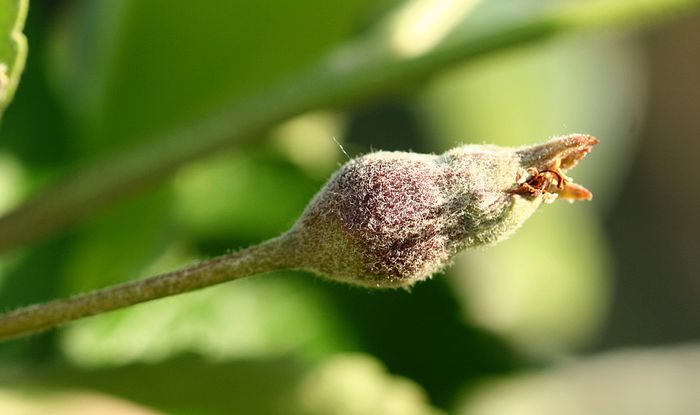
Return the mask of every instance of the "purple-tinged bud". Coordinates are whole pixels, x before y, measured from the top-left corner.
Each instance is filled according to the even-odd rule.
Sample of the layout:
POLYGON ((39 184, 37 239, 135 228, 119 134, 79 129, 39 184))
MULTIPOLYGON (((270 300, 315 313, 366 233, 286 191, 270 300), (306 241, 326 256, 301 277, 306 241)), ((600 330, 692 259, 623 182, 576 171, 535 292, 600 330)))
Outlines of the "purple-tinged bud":
POLYGON ((554 139, 541 145, 513 149, 487 145, 467 145, 455 148, 441 155, 433 155, 398 152, 374 152, 350 161, 337 172, 311 202, 297 224, 283 237, 294 249, 292 261, 296 268, 310 271, 335 280, 376 288, 403 287, 425 279, 444 268, 454 254, 465 248, 493 243, 507 238, 535 211, 542 201, 551 202, 558 196, 571 200, 590 199, 590 192, 572 182, 564 173, 587 154, 598 141, 592 136, 577 134, 554 139))

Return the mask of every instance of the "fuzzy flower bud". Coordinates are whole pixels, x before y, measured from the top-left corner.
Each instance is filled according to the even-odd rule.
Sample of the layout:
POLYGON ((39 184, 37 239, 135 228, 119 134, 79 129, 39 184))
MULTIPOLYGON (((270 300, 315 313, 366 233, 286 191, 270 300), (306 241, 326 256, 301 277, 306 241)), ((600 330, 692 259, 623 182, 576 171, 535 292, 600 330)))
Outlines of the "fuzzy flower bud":
POLYGON ((543 201, 549 203, 557 197, 573 200, 590 199, 592 194, 564 174, 587 154, 598 141, 592 136, 576 134, 554 139, 544 144, 514 149, 487 145, 465 145, 438 155, 397 152, 374 152, 350 161, 337 172, 311 202, 298 222, 283 238, 294 248, 294 266, 339 281, 376 288, 409 286, 443 269, 454 254, 465 248, 494 243, 508 237, 530 216, 543 201))
POLYGON ((375 152, 350 161, 335 174, 315 197, 292 229, 280 237, 179 270, 49 302, 25 307, 0 315, 0 340, 39 332, 70 321, 260 273, 289 268, 306 270, 335 280, 373 288, 407 287, 434 274, 446 266, 453 255, 464 248, 497 242, 509 236, 527 219, 542 202, 552 202, 557 196, 571 200, 590 199, 593 195, 565 175, 598 141, 590 136, 577 134, 551 140, 544 144, 516 149, 482 145, 467 145, 436 155, 395 152, 375 152))

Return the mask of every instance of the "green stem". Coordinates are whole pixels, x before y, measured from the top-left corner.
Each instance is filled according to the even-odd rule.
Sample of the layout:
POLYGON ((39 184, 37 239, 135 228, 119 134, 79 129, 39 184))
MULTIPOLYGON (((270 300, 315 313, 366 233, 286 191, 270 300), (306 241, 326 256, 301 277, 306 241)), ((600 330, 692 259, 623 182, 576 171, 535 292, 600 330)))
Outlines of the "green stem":
POLYGON ((80 318, 100 314, 144 302, 195 290, 235 279, 289 267, 284 250, 286 246, 283 238, 278 238, 226 255, 202 262, 192 267, 144 279, 113 286, 67 298, 21 308, 0 316, 0 341, 40 332, 80 318))
POLYGON ((548 39, 563 33, 581 30, 649 24, 700 7, 700 0, 606 0, 602 1, 584 1, 475 34, 458 35, 447 43, 418 56, 402 56, 389 48, 384 31, 378 31, 335 51, 301 76, 287 80, 249 99, 234 103, 194 125, 157 137, 144 146, 88 169, 54 186, 0 219, 0 252, 9 250, 55 233, 106 207, 162 181, 184 163, 216 152, 224 148, 251 138, 288 118, 316 108, 343 105, 365 100, 404 88, 451 66, 501 51, 548 39))

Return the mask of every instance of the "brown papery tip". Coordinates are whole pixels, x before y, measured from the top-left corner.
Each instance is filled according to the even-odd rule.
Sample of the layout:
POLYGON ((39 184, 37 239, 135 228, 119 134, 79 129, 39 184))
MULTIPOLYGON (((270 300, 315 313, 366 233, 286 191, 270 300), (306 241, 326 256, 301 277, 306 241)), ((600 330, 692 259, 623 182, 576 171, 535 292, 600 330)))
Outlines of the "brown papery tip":
POLYGON ((598 144, 599 140, 593 136, 582 134, 575 134, 567 137, 571 145, 568 155, 562 157, 560 163, 560 169, 567 170, 575 166, 577 162, 587 155, 592 149, 592 147, 598 144))
POLYGON ((521 148, 518 152, 524 166, 531 167, 543 170, 557 163, 559 168, 565 171, 575 166, 577 162, 590 152, 593 146, 599 143, 598 139, 590 135, 584 134, 573 134, 555 138, 543 144, 521 148))
POLYGON ((551 202, 557 197, 571 201, 592 199, 592 193, 582 186, 575 183, 565 173, 572 168, 591 151, 593 146, 599 143, 598 138, 585 134, 571 134, 571 135, 555 138, 543 144, 524 148, 518 151, 523 167, 523 171, 520 176, 516 178, 516 186, 513 191, 514 194, 534 198, 540 196, 544 197, 545 202, 551 202))

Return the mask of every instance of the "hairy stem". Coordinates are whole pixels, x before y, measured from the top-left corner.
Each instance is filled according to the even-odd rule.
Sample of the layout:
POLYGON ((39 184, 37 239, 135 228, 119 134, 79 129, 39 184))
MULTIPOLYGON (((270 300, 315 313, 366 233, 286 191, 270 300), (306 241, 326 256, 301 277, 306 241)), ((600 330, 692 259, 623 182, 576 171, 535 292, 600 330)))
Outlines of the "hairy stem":
POLYGON ((152 277, 113 286, 67 298, 21 308, 0 316, 0 341, 40 332, 80 318, 99 314, 152 300, 195 290, 232 280, 289 267, 287 257, 284 253, 285 239, 281 237, 242 250, 205 261, 191 267, 152 277))
POLYGON ((700 0, 611 0, 581 2, 515 21, 510 21, 476 33, 457 34, 445 44, 418 55, 404 54, 392 49, 389 41, 391 30, 378 30, 334 51, 316 65, 298 76, 284 81, 246 100, 238 100, 198 123, 149 140, 149 144, 88 169, 54 186, 0 219, 0 253, 53 234, 106 207, 114 204, 165 179, 184 163, 213 153, 233 144, 241 142, 291 117, 316 108, 341 105, 365 100, 403 88, 451 66, 504 50, 548 39, 563 33, 607 27, 628 27, 656 22, 661 19, 696 9, 700 6, 700 0))

